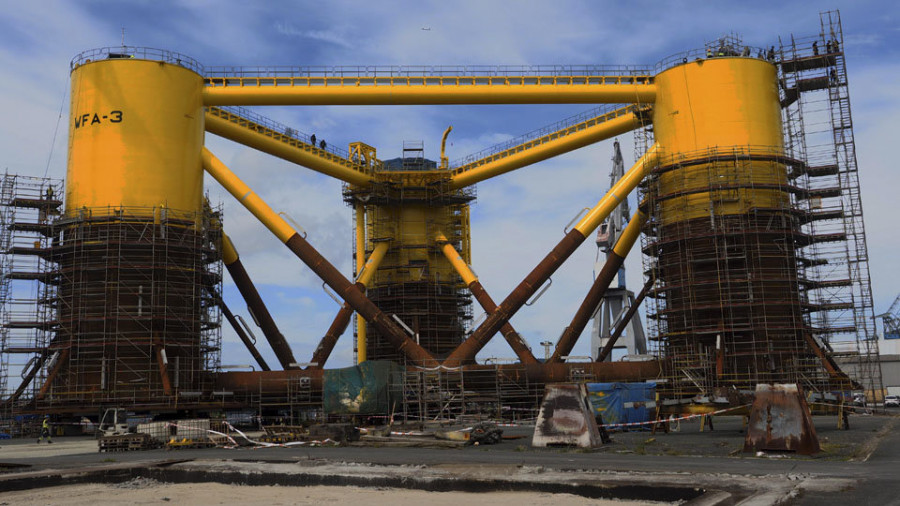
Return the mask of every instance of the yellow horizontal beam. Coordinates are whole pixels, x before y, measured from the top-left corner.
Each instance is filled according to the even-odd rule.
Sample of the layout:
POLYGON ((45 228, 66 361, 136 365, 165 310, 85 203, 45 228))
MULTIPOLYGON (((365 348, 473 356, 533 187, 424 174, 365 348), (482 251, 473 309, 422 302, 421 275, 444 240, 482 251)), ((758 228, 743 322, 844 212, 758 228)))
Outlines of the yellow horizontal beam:
POLYGON ((560 155, 632 130, 641 125, 636 112, 629 106, 576 124, 551 133, 454 169, 451 178, 451 188, 460 188, 560 155))
POLYGON ((627 196, 652 170, 656 166, 659 156, 658 145, 654 144, 610 189, 604 196, 573 228, 587 238, 612 212, 627 196))
POLYGON ((233 141, 352 184, 363 186, 368 185, 372 179, 366 168, 347 159, 305 143, 225 110, 211 107, 205 114, 205 125, 206 131, 233 141))
POLYGON ((288 77, 258 76, 254 77, 235 77, 207 78, 203 94, 204 104, 210 106, 239 105, 410 105, 443 104, 642 103, 655 102, 656 90, 652 76, 418 76, 392 77, 288 77))

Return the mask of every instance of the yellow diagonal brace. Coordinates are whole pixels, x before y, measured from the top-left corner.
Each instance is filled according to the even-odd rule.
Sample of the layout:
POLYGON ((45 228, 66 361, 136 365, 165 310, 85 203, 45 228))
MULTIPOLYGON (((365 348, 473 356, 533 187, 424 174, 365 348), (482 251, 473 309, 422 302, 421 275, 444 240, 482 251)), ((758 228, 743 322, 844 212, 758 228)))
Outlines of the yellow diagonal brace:
POLYGON ((290 144, 277 139, 273 136, 266 135, 258 131, 260 127, 253 129, 243 125, 237 119, 237 115, 230 115, 225 111, 219 115, 216 111, 207 111, 205 118, 206 131, 247 146, 352 184, 363 186, 368 185, 372 179, 370 175, 365 172, 363 167, 335 155, 303 143, 290 144))
POLYGON ((640 126, 640 121, 636 113, 628 112, 581 128, 569 127, 542 137, 538 139, 534 139, 505 151, 506 156, 492 156, 493 160, 486 163, 477 161, 460 168, 451 178, 451 187, 460 188, 560 155, 632 130, 640 126))
POLYGON ((478 277, 464 261, 459 253, 448 240, 443 233, 439 232, 435 235, 435 239, 447 259, 462 279, 466 286, 470 285, 474 281, 478 281, 478 277))
POLYGON ((203 168, 225 188, 275 235, 283 242, 287 241, 298 232, 284 219, 272 210, 270 206, 224 165, 221 161, 204 147, 201 155, 203 168))
POLYGON ((658 145, 654 144, 610 189, 604 197, 573 227, 585 237, 589 236, 611 213, 655 166, 658 159, 658 145))
POLYGON ((358 274, 356 282, 366 287, 367 287, 376 273, 379 266, 389 248, 389 243, 385 241, 377 243, 365 264, 361 272, 358 274))

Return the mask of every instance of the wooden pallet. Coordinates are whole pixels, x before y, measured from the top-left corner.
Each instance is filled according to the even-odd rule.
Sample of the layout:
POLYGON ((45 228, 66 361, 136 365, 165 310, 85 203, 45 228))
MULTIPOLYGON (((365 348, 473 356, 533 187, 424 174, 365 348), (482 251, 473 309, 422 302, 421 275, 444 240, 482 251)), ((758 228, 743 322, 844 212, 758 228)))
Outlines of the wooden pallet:
POLYGON ((156 446, 153 440, 149 434, 123 434, 125 435, 101 436, 98 440, 98 444, 99 452, 115 452, 132 451, 149 450, 156 446))

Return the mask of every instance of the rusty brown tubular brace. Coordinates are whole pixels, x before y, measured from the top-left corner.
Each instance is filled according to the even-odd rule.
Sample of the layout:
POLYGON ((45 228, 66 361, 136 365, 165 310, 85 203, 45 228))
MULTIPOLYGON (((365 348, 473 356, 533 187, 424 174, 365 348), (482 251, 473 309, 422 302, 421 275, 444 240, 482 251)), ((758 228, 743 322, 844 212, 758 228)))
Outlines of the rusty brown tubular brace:
POLYGON ((27 388, 33 380, 37 373, 42 367, 49 355, 47 350, 45 350, 33 365, 30 371, 26 374, 14 393, 3 402, 7 406, 15 402, 27 388))
POLYGON ((444 361, 444 365, 459 365, 465 362, 463 358, 475 355, 489 340, 526 302, 576 249, 586 238, 577 229, 571 229, 559 243, 526 277, 482 324, 475 330, 471 336, 444 361))
POLYGON ((634 316, 638 308, 655 282, 654 278, 650 278, 645 284, 635 300, 611 334, 603 349, 599 353, 596 362, 603 362, 608 357, 617 341, 630 321, 634 316))
MULTIPOLYGON (((533 354, 521 336, 513 327, 511 323, 507 322, 499 329, 501 333, 519 359, 524 364, 536 364, 538 361, 533 354)), ((468 288, 476 300, 482 307, 486 313, 491 314, 497 309, 497 305, 483 287, 477 280, 469 284, 468 288)), ((471 356, 463 357, 459 360, 467 361, 474 360, 474 357, 481 348, 473 350, 471 356)), ((465 342, 460 345, 463 346, 465 342)))
MULTIPOLYGON (((581 373, 589 374, 597 382, 616 381, 639 381, 658 378, 661 374, 661 362, 657 361, 632 362, 532 364, 509 364, 471 365, 462 367, 464 372, 502 372, 506 380, 523 385, 533 385, 537 383, 565 382, 570 380, 572 369, 579 369, 581 373)), ((285 371, 255 372, 238 371, 221 373, 216 376, 216 388, 231 391, 246 391, 265 394, 284 394, 290 379, 309 378, 311 389, 322 390, 324 371, 320 369, 310 370, 293 370, 285 371)))
POLYGON ((292 351, 284 336, 282 335, 240 259, 238 258, 230 264, 226 263, 227 269, 253 316, 254 320, 259 326, 279 361, 283 369, 291 369, 291 364, 296 362, 292 351))
POLYGON ((299 234, 295 232, 284 244, 331 288, 352 308, 369 323, 375 326, 384 337, 399 351, 404 354, 415 364, 434 368, 440 364, 423 348, 405 334, 401 328, 367 298, 357 285, 346 278, 299 234))
POLYGON ((66 348, 61 351, 55 364, 50 372, 36 397, 38 400, 43 399, 50 388, 57 375, 67 361, 70 353, 70 348, 66 348))
POLYGON ((563 356, 569 356, 579 337, 596 310, 611 282, 616 276, 625 259, 625 258, 611 251, 607 259, 569 325, 564 330, 557 343, 553 353, 548 362, 553 363, 560 362, 563 356))
POLYGON ((215 302, 220 308, 227 321, 229 322, 247 349, 263 371, 267 371, 271 370, 270 368, 252 341, 241 326, 222 298, 216 295, 215 302))
POLYGON ((349 324, 354 310, 346 303, 343 303, 332 323, 318 345, 313 354, 311 360, 311 364, 305 369, 322 369, 330 356, 339 338, 344 332, 349 324))

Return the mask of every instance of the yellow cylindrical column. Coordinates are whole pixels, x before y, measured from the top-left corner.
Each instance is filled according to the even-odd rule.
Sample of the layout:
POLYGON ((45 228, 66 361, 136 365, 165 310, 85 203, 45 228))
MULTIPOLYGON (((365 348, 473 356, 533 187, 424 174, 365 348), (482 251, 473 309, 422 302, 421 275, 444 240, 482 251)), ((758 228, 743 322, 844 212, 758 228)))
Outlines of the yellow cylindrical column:
POLYGON ((69 152, 66 182, 66 210, 70 214, 87 207, 94 216, 108 213, 109 208, 127 207, 131 215, 141 215, 143 207, 151 218, 153 207, 165 207, 174 212, 196 213, 202 210, 202 192, 203 172, 200 162, 204 131, 202 101, 203 79, 199 74, 180 66, 158 61, 131 59, 114 59, 91 62, 77 66, 71 74, 71 114, 69 128, 69 152))
MULTIPOLYGON (((357 276, 363 269, 365 264, 366 236, 366 216, 365 207, 358 202, 355 209, 356 217, 356 270, 357 276)), ((366 320, 357 315, 357 362, 361 363, 367 360, 367 353, 366 320)))
POLYGON ((783 164, 770 161, 753 161, 752 170, 743 170, 739 164, 685 163, 696 160, 733 155, 739 157, 781 155, 783 150, 781 119, 775 66, 766 61, 753 58, 715 58, 680 65, 663 72, 656 77, 659 93, 653 112, 654 133, 657 142, 666 155, 658 162, 663 167, 676 163, 684 165, 677 170, 662 171, 659 176, 661 219, 668 223, 709 216, 711 212, 720 215, 742 214, 755 207, 773 208, 786 206, 789 195, 779 186, 788 183, 783 164))
POLYGON ((795 250, 799 227, 793 210, 783 150, 783 138, 776 66, 762 59, 743 57, 724 57, 693 61, 673 67, 655 76, 658 92, 653 112, 654 135, 661 152, 659 165, 648 187, 651 212, 657 220, 644 248, 655 258, 651 261, 655 300, 663 302, 654 311, 659 317, 659 337, 672 364, 696 359, 698 352, 709 362, 696 366, 709 372, 694 385, 673 383, 677 395, 691 395, 702 382, 703 388, 728 387, 751 390, 758 383, 789 383, 797 381, 796 364, 807 360, 802 336, 804 325, 795 250))

